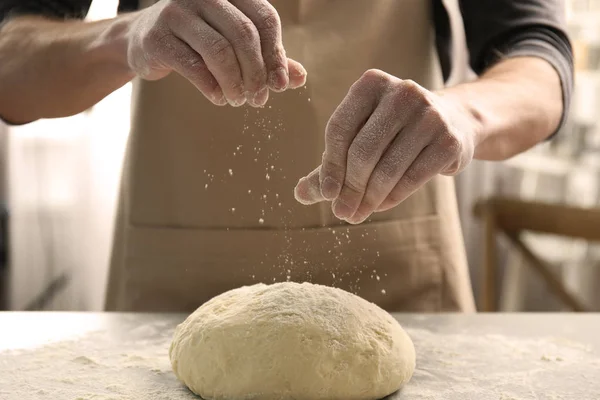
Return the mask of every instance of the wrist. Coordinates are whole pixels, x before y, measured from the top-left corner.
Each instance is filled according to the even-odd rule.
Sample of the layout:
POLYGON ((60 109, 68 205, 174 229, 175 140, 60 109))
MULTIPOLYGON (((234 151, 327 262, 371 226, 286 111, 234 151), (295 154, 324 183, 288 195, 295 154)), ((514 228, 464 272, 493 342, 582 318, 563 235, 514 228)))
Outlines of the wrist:
POLYGON ((550 64, 543 60, 530 57, 517 57, 499 62, 475 81, 458 85, 441 91, 440 95, 446 97, 466 110, 475 127, 474 158, 492 161, 504 160, 530 148, 548 137, 558 126, 562 111, 562 101, 559 77, 550 64))
POLYGON ((490 124, 485 112, 481 107, 481 104, 474 100, 469 84, 463 84, 452 88, 448 88, 435 92, 448 106, 446 107, 450 110, 450 118, 453 120, 459 120, 461 123, 454 123, 466 131, 462 133, 469 135, 474 147, 475 151, 477 151, 478 146, 486 140, 486 126, 490 124))
POLYGON ((100 26, 100 33, 90 46, 90 50, 105 60, 110 60, 114 65, 132 78, 135 76, 128 62, 128 51, 131 26, 137 13, 133 13, 123 15, 113 19, 99 22, 100 26))

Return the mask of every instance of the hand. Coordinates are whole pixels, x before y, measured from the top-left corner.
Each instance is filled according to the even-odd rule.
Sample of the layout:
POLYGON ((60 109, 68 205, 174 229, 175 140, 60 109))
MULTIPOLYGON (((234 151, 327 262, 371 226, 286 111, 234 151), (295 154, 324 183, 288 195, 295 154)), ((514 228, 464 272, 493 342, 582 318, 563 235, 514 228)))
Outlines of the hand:
POLYGON ((463 170, 472 159, 477 135, 477 121, 470 113, 449 95, 430 92, 412 81, 397 78, 378 70, 369 70, 351 87, 346 97, 334 112, 328 123, 325 136, 326 146, 321 165, 307 176, 300 180, 295 190, 296 198, 305 205, 327 200, 333 202, 332 209, 336 216, 351 223, 361 223, 373 213, 387 210, 399 204, 437 174, 454 175, 463 170))
POLYGON ((190 81, 214 104, 239 106, 247 102, 253 106, 263 106, 268 98, 269 90, 280 91, 305 85, 306 73, 302 65, 286 57, 283 45, 280 20, 276 10, 265 0, 163 0, 148 8, 133 15, 127 47, 128 64, 133 71, 142 78, 150 80, 161 79, 174 70, 190 81))

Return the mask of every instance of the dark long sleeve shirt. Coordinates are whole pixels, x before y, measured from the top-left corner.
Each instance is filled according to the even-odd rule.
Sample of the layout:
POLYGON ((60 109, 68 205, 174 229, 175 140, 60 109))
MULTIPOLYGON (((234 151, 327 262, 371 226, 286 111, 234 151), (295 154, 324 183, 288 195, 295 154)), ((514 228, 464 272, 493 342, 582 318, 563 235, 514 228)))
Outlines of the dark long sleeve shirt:
MULTIPOLYGON (((459 0, 461 13, 463 18, 471 69, 479 74, 502 58, 518 56, 536 56, 547 60, 556 70, 560 78, 564 105, 562 125, 569 108, 573 84, 573 59, 572 48, 567 35, 564 18, 563 0, 459 0)), ((92 0, 0 0, 0 22, 14 15, 42 15, 58 18, 83 18, 87 13, 92 0)), ((444 78, 448 79, 452 66, 452 35, 449 16, 443 0, 431 0, 437 47, 444 78)), ((119 7, 120 12, 137 10, 138 0, 120 0, 119 7)))

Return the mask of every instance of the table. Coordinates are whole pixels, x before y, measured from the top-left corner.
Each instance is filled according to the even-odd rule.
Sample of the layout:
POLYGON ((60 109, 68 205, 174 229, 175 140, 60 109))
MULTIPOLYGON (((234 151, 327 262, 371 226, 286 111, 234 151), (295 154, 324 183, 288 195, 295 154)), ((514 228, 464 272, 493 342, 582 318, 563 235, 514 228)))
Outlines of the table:
MULTIPOLYGON (((403 390, 389 397, 394 400, 415 399, 504 399, 570 399, 585 400, 600 399, 600 314, 455 314, 429 315, 395 314, 414 341, 417 352, 417 369, 412 379, 403 390)), ((171 399, 198 399, 177 381, 169 366, 168 349, 175 326, 184 319, 185 315, 160 314, 80 313, 34 313, 0 312, 0 400, 55 399, 171 399)))

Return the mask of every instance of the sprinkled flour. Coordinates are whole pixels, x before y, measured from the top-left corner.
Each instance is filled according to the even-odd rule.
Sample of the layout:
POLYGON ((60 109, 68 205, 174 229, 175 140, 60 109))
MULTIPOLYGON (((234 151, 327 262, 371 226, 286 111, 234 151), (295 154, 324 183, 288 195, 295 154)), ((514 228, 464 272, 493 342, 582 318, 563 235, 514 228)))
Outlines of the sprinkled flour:
MULTIPOLYGON (((405 324, 405 328, 413 340, 417 351, 417 369, 412 379, 402 392, 389 396, 393 399, 423 400, 428 399, 464 400, 509 399, 527 400, 566 399, 589 400, 600 398, 600 357, 584 344, 550 336, 537 340, 497 335, 474 335, 467 333, 444 334, 425 329, 412 329, 405 324)), ((198 399, 176 380, 169 363, 168 350, 177 319, 140 324, 140 321, 153 321, 151 316, 140 318, 131 316, 120 322, 119 329, 93 331, 73 340, 51 343, 37 348, 5 351, 0 351, 0 399, 9 400, 50 399, 138 400, 145 399, 198 399)))

